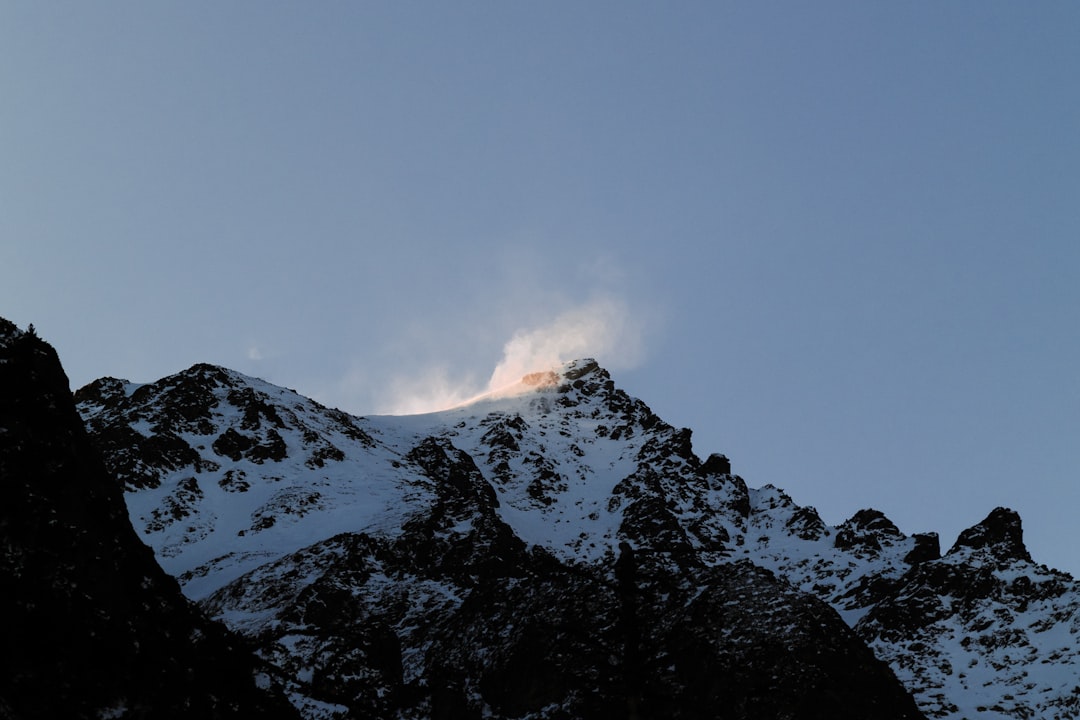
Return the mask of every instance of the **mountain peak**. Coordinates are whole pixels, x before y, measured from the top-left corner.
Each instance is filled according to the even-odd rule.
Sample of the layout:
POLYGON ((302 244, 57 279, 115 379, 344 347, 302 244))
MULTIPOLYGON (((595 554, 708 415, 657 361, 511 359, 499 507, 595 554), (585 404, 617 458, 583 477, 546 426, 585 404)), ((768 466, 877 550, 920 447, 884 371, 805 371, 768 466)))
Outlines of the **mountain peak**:
POLYGON ((563 373, 569 380, 575 380, 590 374, 594 374, 603 375, 605 379, 609 378, 607 371, 603 369, 595 359, 591 358, 582 358, 568 362, 563 365, 563 373))
POLYGON ((1021 519, 1018 513, 1008 508, 997 507, 982 521, 963 531, 947 554, 951 555, 961 552, 964 547, 974 550, 987 550, 997 557, 1004 560, 1024 560, 1030 562, 1031 558, 1024 544, 1021 519))
POLYGON ((469 406, 486 401, 495 401, 527 395, 537 392, 557 391, 565 394, 572 389, 583 390, 585 395, 591 395, 598 389, 606 387, 610 390, 613 386, 610 376, 594 359, 585 358, 567 362, 544 370, 535 370, 527 373, 516 380, 481 393, 455 406, 457 408, 469 406))
POLYGON ((14 323, 3 318, 0 318, 0 342, 8 342, 21 336, 23 333, 14 323))

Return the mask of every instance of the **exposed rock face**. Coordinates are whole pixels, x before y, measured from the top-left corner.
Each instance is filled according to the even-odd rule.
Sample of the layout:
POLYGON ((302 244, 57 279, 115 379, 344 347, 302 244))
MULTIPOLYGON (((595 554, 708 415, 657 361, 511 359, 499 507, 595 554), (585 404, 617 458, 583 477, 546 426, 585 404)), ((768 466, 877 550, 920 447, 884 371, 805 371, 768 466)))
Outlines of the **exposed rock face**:
POLYGON ((1031 558, 1023 542, 1021 520, 1018 514, 1011 510, 999 507, 993 510, 986 519, 961 533, 949 554, 961 554, 966 551, 983 551, 979 554, 1000 564, 1008 564, 1015 561, 1031 562, 1031 558))
POLYGON ((566 565, 538 548, 480 542, 468 557, 431 561, 426 538, 407 533, 393 543, 363 535, 341 535, 260 569, 218 591, 202 604, 211 612, 232 618, 238 628, 258 641, 268 658, 294 676, 293 696, 311 698, 306 710, 314 716, 328 707, 346 717, 518 717, 811 718, 922 717, 894 677, 828 606, 746 561, 694 573, 681 572, 667 563, 635 563, 628 545, 613 567, 566 565), (300 588, 289 579, 303 576, 300 588))
POLYGON ((84 415, 125 485, 132 522, 189 596, 255 643, 261 656, 287 675, 290 697, 306 717, 612 717, 851 718, 976 717, 982 707, 1000 717, 1072 716, 1080 683, 1072 639, 1078 593, 1073 579, 1029 562, 1015 514, 997 510, 942 557, 935 533, 906 535, 881 512, 869 509, 834 527, 775 487, 749 488, 722 454, 701 460, 693 453, 690 430, 672 427, 616 386, 594 361, 580 361, 524 379, 526 391, 426 416, 351 418, 287 391, 218 367, 199 366, 146 386, 103 380, 78 393, 84 415), (134 444, 112 443, 135 432, 134 444))
MULTIPOLYGON (((16 718, 200 718, 293 717, 295 713, 283 697, 256 686, 270 686, 270 677, 240 640, 218 623, 211 622, 181 594, 175 580, 160 570, 151 551, 134 535, 119 487, 88 440, 55 352, 48 344, 0 319, 0 575, 5 581, 0 597, 0 716, 16 718)), ((172 461, 157 453, 153 458, 164 466, 172 461)))

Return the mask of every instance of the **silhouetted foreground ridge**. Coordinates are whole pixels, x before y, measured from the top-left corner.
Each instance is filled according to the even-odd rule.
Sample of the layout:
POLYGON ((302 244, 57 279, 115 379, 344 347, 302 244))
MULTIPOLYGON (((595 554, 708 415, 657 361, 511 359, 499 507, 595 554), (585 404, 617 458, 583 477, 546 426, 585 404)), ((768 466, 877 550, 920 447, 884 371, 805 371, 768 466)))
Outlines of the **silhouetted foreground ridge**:
MULTIPOLYGON (((297 714, 283 697, 256 686, 259 665, 244 643, 219 623, 212 622, 181 594, 176 581, 160 570, 151 550, 138 539, 128 518, 120 484, 108 472, 87 437, 56 354, 48 344, 0 318, 0 574, 4 586, 0 596, 0 717, 9 718, 291 718, 297 714)), ((269 676, 262 673, 263 684, 269 688, 269 676)))

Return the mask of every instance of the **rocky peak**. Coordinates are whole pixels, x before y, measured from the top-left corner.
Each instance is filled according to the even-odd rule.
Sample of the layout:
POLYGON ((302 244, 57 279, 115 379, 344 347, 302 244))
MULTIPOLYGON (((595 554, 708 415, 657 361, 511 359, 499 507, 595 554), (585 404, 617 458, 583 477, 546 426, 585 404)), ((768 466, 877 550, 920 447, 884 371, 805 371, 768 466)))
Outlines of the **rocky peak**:
POLYGON ((369 439, 344 412, 330 410, 287 390, 215 365, 197 364, 188 369, 143 386, 112 378, 101 378, 78 390, 74 396, 95 440, 105 452, 109 468, 129 490, 158 487, 167 473, 189 467, 194 474, 221 469, 223 461, 239 462, 242 458, 257 464, 282 462, 291 456, 283 434, 295 435, 305 463, 316 469, 343 458, 343 451, 325 437, 327 428, 311 428, 312 415, 330 424, 335 438, 370 443, 369 439))
POLYGON ((128 394, 127 389, 132 384, 127 380, 110 377, 102 377, 79 389, 74 394, 75 403, 84 406, 83 415, 94 414, 110 407, 114 407, 122 401, 128 394))
POLYGON ((901 533, 895 524, 880 511, 873 509, 864 509, 855 513, 849 521, 852 527, 857 530, 878 532, 884 534, 899 536, 901 533))
POLYGON ((571 381, 575 381, 591 375, 596 377, 602 381, 607 381, 611 379, 609 373, 601 367, 595 359, 591 358, 583 358, 569 362, 565 365, 563 373, 564 377, 571 381))
POLYGON ((598 402, 609 412, 619 417, 626 423, 636 423, 647 429, 662 421, 640 400, 632 397, 616 386, 609 373, 593 359, 582 359, 565 363, 560 372, 566 382, 557 387, 562 397, 558 403, 568 408, 583 405, 594 405, 598 402))
POLYGON ((712 452, 702 465, 701 469, 704 474, 721 475, 731 475, 731 464, 726 455, 712 452))
POLYGON ((999 507, 993 510, 984 520, 963 531, 946 556, 950 556, 960 553, 965 549, 988 552, 998 559, 1003 561, 1016 560, 1032 561, 1023 541, 1022 525, 1020 515, 1011 509, 999 507))
POLYGON ((11 341, 21 336, 23 333, 14 323, 3 318, 0 318, 0 343, 6 344, 11 341))
MULTIPOLYGON (((988 713, 1001 718, 1070 717, 1080 705, 1080 688, 1076 683, 1077 650, 1069 638, 1077 633, 1076 614, 1080 607, 1075 580, 1063 573, 1033 564, 1023 544, 1020 517, 1011 510, 998 507, 981 522, 964 531, 946 555, 938 560, 931 553, 917 562, 896 582, 894 589, 873 606, 855 628, 879 656, 890 662, 903 682, 922 685, 921 705, 930 717, 955 719, 988 713)), ((927 551, 935 550, 936 538, 924 536, 927 551)))
POLYGON ((858 550, 873 553, 903 537, 897 526, 881 512, 873 509, 863 509, 854 514, 851 518, 840 525, 835 540, 836 547, 841 549, 858 550))

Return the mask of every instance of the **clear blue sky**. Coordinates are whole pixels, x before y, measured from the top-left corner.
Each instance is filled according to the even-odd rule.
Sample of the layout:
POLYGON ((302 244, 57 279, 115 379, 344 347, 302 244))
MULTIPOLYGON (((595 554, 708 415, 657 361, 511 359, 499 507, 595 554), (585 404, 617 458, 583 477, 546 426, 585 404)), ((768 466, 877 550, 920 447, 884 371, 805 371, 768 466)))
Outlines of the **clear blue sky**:
POLYGON ((877 506, 908 532, 938 530, 944 546, 998 504, 1020 510, 1035 558, 1076 573, 1080 567, 1080 205, 1080 5, 1072 2, 287 3, 261 2, 6 2, 0 5, 0 315, 36 329, 59 349, 75 387, 105 374, 147 382, 202 360, 234 367, 360 414, 387 408, 393 393, 426 381, 482 386, 512 337, 602 308, 620 328, 589 351, 670 423, 694 428, 697 452, 724 451, 751 485, 776 484, 835 524, 862 507, 877 506))

